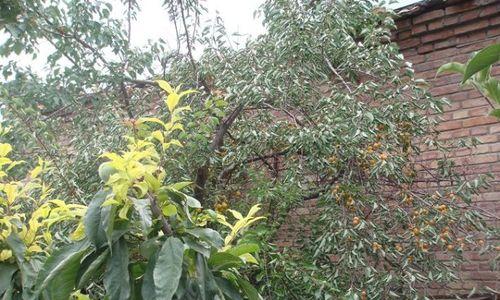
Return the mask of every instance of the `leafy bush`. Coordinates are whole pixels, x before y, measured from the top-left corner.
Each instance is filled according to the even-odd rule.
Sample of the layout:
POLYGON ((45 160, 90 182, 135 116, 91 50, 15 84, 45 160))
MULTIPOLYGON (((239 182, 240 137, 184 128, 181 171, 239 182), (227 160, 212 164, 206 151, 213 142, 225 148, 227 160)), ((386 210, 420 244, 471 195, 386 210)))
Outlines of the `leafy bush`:
MULTIPOLYGON (((244 294, 250 299, 259 299, 258 291, 237 270, 247 264, 257 264, 253 254, 259 250, 259 245, 250 243, 236 243, 244 230, 263 217, 255 216, 261 208, 257 205, 253 206, 245 217, 235 210, 229 210, 237 222, 231 224, 224 215, 211 210, 203 210, 199 201, 181 191, 191 182, 164 183, 166 170, 161 167, 162 161, 168 159, 167 151, 172 146, 182 146, 181 142, 171 137, 175 131, 183 130, 181 112, 189 110, 188 106, 178 107, 179 101, 192 91, 179 92, 179 88, 173 89, 166 81, 158 81, 159 85, 169 93, 165 101, 171 116, 166 123, 155 117, 142 118, 133 121, 131 135, 127 137, 127 149, 119 153, 107 152, 101 155, 108 160, 99 166, 99 174, 105 185, 94 197, 87 208, 78 204, 67 204, 60 200, 48 200, 50 190, 39 176, 47 164, 43 159, 24 181, 8 181, 2 184, 2 228, 0 257, 2 282, 0 293, 5 298, 42 299, 68 299, 72 293, 81 298, 86 296, 80 292, 74 294, 75 290, 92 292, 93 297, 115 299, 241 299, 244 294), (59 222, 81 220, 72 235, 75 242, 51 249, 52 237, 50 227, 59 222), (223 239, 217 230, 206 227, 207 223, 219 223, 231 229, 223 239), (104 290, 95 290, 96 284, 104 290), (25 198, 33 203, 23 203, 25 198)), ((0 144, 3 177, 8 176, 5 172, 19 164, 7 157, 12 147, 8 144, 0 144)))

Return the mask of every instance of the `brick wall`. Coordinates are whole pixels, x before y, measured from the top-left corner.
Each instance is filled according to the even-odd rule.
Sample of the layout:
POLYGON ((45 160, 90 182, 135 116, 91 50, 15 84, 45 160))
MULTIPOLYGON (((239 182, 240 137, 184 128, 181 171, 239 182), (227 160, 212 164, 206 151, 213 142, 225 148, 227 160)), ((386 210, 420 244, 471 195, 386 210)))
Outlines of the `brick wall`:
MULTIPOLYGON (((470 136, 477 138, 483 143, 472 151, 465 149, 457 149, 452 153, 457 162, 469 164, 465 172, 472 177, 490 172, 494 177, 493 185, 476 200, 477 205, 500 217, 500 122, 495 118, 486 115, 491 108, 487 100, 475 89, 460 87, 461 74, 444 74, 436 77, 436 71, 443 64, 453 61, 464 63, 470 58, 471 53, 494 43, 500 43, 500 0, 494 0, 451 1, 423 2, 404 9, 397 23, 398 28, 393 37, 407 60, 413 63, 416 76, 427 80, 431 87, 430 92, 437 97, 446 97, 451 103, 446 109, 439 127, 440 133, 439 138, 443 140, 470 136)), ((482 256, 475 252, 466 252, 465 256, 471 261, 462 266, 461 282, 450 286, 451 290, 434 290, 434 294, 464 293, 475 287, 488 286, 500 291, 500 272, 493 270, 488 261, 492 256, 482 256)), ((427 152, 419 159, 431 161, 436 158, 433 152, 427 152)), ((495 76, 500 76, 500 67, 496 66, 492 72, 495 76)), ((498 227, 498 221, 491 222, 498 227)))
MULTIPOLYGON (((495 118, 486 115, 491 108, 486 99, 475 89, 460 87, 461 75, 453 74, 444 74, 436 77, 436 71, 443 64, 453 61, 465 63, 472 53, 494 43, 500 43, 500 0, 450 0, 448 1, 424 1, 401 10, 401 15, 397 22, 398 28, 392 37, 400 46, 401 51, 407 60, 413 63, 417 77, 426 79, 430 84, 432 94, 437 97, 445 97, 451 102, 442 116, 443 120, 439 127, 440 133, 439 138, 445 140, 469 136, 477 138, 483 143, 472 151, 467 149, 457 149, 452 153, 458 163, 469 165, 464 170, 469 176, 474 177, 480 174, 491 173, 494 177, 491 188, 484 192, 476 200, 477 206, 487 210, 493 215, 500 216, 500 122, 495 118)), ((489 263, 493 255, 480 255, 476 252, 465 251, 465 256, 469 261, 461 268, 461 281, 445 289, 436 289, 429 292, 435 295, 466 294, 473 288, 488 286, 500 291, 500 272, 493 270, 489 263)), ((308 200, 303 206, 291 212, 285 225, 280 229, 277 238, 278 246, 299 246, 298 235, 309 232, 300 222, 300 218, 309 218, 316 211, 316 200, 308 200)), ((437 153, 429 151, 423 153, 418 159, 431 164, 437 157, 437 153)), ((500 66, 496 65, 492 72, 496 77, 500 76, 500 66)), ((498 227, 499 221, 492 219, 492 223, 498 227)))

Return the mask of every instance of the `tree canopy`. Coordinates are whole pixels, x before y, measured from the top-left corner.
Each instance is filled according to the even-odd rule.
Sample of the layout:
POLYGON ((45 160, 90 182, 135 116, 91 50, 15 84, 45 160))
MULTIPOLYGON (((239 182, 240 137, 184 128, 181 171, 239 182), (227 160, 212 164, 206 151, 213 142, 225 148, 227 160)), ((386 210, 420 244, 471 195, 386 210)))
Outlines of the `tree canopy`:
MULTIPOLYGON (((61 238, 44 264, 55 264, 69 251, 65 272, 78 263, 106 271, 83 282, 76 276, 66 291, 112 299, 149 298, 153 283, 155 293, 189 299, 239 298, 298 299, 385 299, 393 297, 415 298, 427 284, 453 282, 465 248, 489 249, 487 215, 472 203, 474 195, 487 184, 486 176, 471 179, 458 172, 446 153, 455 146, 473 146, 473 141, 457 143, 437 140, 435 115, 440 114, 447 100, 433 98, 390 38, 395 13, 372 1, 312 1, 266 0, 260 9, 266 32, 239 49, 232 47, 222 21, 206 26, 198 21, 205 10, 201 1, 164 1, 179 45, 170 50, 163 40, 152 41, 146 49, 130 47, 130 21, 141 7, 135 0, 123 1, 128 11, 123 21, 111 18, 112 6, 105 1, 69 1, 11 0, 2 14, 0 26, 9 36, 0 49, 0 55, 23 54, 36 56, 39 42, 49 42, 55 50, 47 59, 48 71, 43 77, 13 61, 1 67, 6 80, 1 89, 3 123, 12 130, 3 137, 30 166, 40 157, 53 162, 46 174, 53 195, 75 205, 86 205, 84 242, 76 243, 61 238), (284 253, 272 245, 276 232, 290 211, 311 199, 318 199, 318 219, 306 222, 313 223, 312 233, 303 237, 303 247, 284 253), (415 159, 423 150, 438 151, 440 159, 428 165, 415 159), (258 208, 267 219, 253 225, 258 208), (436 253, 447 251, 450 260, 438 260, 436 253), (194 46, 203 48, 200 58, 193 55, 194 46), (137 239, 152 244, 141 250, 137 239), (176 112, 180 100, 189 107, 176 112), (247 217, 227 207, 249 212, 247 217), (227 233, 224 246, 218 232, 227 233), (227 223, 225 217, 233 218, 239 225, 227 223), (160 262, 169 270, 156 269, 160 262), (137 167, 138 173, 126 173, 137 167), (136 237, 141 228, 147 230, 136 237)), ((58 283, 49 277, 34 292, 58 283)), ((46 299, 58 299, 50 288, 46 290, 46 299)))

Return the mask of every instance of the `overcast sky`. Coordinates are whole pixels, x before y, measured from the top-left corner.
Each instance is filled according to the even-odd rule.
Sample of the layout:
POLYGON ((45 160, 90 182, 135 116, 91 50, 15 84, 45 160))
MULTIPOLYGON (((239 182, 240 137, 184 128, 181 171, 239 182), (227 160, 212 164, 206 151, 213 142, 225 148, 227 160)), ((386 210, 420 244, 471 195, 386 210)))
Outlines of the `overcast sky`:
MULTIPOLYGON (((260 18, 254 18, 254 13, 265 0, 201 0, 208 9, 207 20, 214 19, 218 12, 223 21, 229 34, 237 32, 243 35, 236 40, 242 43, 246 40, 264 32, 260 18)), ((168 42, 172 43, 171 47, 175 47, 175 32, 173 32, 173 26, 169 24, 167 11, 161 5, 164 0, 147 0, 143 1, 139 1, 141 9, 132 25, 131 44, 136 47, 141 47, 147 44, 148 39, 154 40, 161 37, 168 42)), ((39 48, 40 53, 37 59, 33 61, 30 56, 20 56, 5 58, 0 58, 0 65, 5 62, 13 59, 19 62, 23 66, 31 66, 33 70, 43 73, 45 65, 46 58, 54 49, 47 43, 41 43, 39 48)), ((124 8, 119 0, 110 0, 114 8, 112 14, 115 18, 123 18, 124 14, 124 8)), ((389 6, 395 8, 401 7, 418 1, 420 0, 400 0, 396 3, 389 6)), ((0 43, 6 38, 0 34, 0 43)))

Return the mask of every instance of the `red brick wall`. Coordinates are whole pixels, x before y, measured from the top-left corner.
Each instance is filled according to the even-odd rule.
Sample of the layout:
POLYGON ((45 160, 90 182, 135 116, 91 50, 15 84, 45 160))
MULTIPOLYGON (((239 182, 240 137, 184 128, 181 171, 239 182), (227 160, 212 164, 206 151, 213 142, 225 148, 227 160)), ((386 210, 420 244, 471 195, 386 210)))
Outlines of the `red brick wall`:
MULTIPOLYGON (((494 43, 500 43, 500 0, 451 0, 426 6, 418 4, 407 10, 397 21, 398 30, 392 36, 400 46, 401 51, 407 60, 413 63, 417 77, 426 79, 430 84, 432 94, 437 97, 445 97, 451 102, 442 116, 443 120, 439 127, 440 131, 439 138, 445 140, 463 137, 476 137, 483 143, 473 150, 457 149, 452 153, 459 164, 468 164, 464 170, 469 176, 474 177, 480 174, 491 173, 494 177, 491 187, 476 200, 477 206, 487 210, 492 214, 500 218, 500 122, 495 118, 487 116, 491 108, 486 99, 476 90, 459 86, 461 75, 453 74, 444 74, 436 77, 436 71, 443 64, 453 61, 465 63, 472 53, 494 43)), ((488 286, 500 291, 500 272, 493 270, 490 264, 493 255, 480 255, 476 252, 465 251, 464 255, 469 261, 461 268, 461 281, 444 289, 431 290, 432 295, 467 294, 472 288, 488 286)), ((307 233, 308 229, 298 220, 315 215, 316 200, 308 200, 303 206, 291 212, 285 225, 280 229, 277 238, 278 245, 287 247, 300 245, 296 235, 307 233)), ((417 159, 432 164, 438 153, 427 151, 417 159)), ((496 66, 492 72, 495 76, 500 76, 500 66, 496 66)), ((492 219, 492 223, 498 227, 498 220, 492 219)))
MULTIPOLYGON (((439 125, 440 134, 439 138, 443 140, 464 137, 476 137, 483 143, 474 150, 457 149, 453 153, 458 163, 469 163, 465 172, 472 177, 480 174, 491 173, 494 177, 492 187, 483 193, 477 200, 477 205, 500 217, 500 122, 495 118, 486 115, 491 108, 486 99, 475 89, 460 87, 461 75, 455 74, 444 74, 436 77, 436 71, 443 64, 453 61, 464 63, 470 58, 471 53, 494 43, 500 43, 500 0, 477 0, 451 1, 419 9, 417 4, 414 8, 414 12, 402 16, 397 22, 398 28, 393 37, 400 46, 402 52, 406 59, 413 63, 417 77, 426 79, 431 87, 430 92, 437 97, 445 97, 452 103, 444 109, 443 122, 439 125)), ((466 252, 465 256, 471 261, 463 265, 461 276, 462 282, 450 286, 451 292, 461 293, 476 287, 488 286, 500 291, 500 272, 493 270, 489 263, 490 256, 482 256, 475 252, 466 252)), ((421 159, 430 161, 436 158, 431 151, 422 155, 421 159)), ((496 66, 492 72, 495 76, 500 76, 500 66, 496 66)), ((436 290, 435 294, 450 294, 450 290, 436 290)), ((500 222, 491 220, 497 228, 500 222)))

